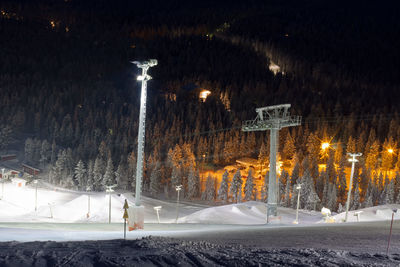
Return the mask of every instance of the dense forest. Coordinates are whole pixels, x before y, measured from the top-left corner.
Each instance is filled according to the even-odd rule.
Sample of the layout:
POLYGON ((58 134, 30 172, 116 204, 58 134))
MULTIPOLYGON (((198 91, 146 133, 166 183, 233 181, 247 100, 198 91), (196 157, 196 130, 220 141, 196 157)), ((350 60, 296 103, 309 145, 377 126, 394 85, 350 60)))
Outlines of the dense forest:
POLYGON ((43 177, 53 184, 84 190, 104 190, 104 186, 116 183, 120 189, 134 190, 135 177, 140 85, 136 80, 139 70, 129 61, 157 58, 160 64, 150 70, 146 131, 144 191, 155 196, 170 197, 174 192, 175 185, 184 184, 184 196, 189 199, 232 201, 266 198, 266 184, 256 193, 250 173, 244 183, 238 171, 231 177, 208 177, 203 193, 200 186, 200 171, 222 168, 240 158, 251 157, 268 164, 269 132, 241 133, 241 122, 256 117, 255 108, 275 104, 292 103, 291 114, 304 116, 302 126, 279 131, 279 155, 285 166, 280 178, 281 204, 289 207, 295 203, 294 184, 303 183, 302 207, 311 208, 317 203, 335 210, 340 209, 346 199, 345 169, 348 165, 346 152, 362 152, 354 178, 353 207, 364 206, 400 201, 400 163, 399 150, 400 126, 399 107, 400 93, 398 76, 400 23, 396 18, 398 7, 365 3, 323 3, 319 1, 256 1, 223 3, 179 1, 170 1, 166 4, 150 1, 137 5, 127 1, 117 1, 111 6, 108 1, 69 1, 3 1, 0 5, 0 115, 0 143, 2 151, 13 150, 24 151, 22 160, 43 170, 43 177), (268 69, 271 61, 279 65, 283 72, 275 74, 268 69), (204 102, 198 96, 203 88, 212 92, 204 102), (335 144, 327 151, 321 151, 321 143, 327 141, 335 144), (324 171, 317 169, 320 163, 327 164, 324 171))

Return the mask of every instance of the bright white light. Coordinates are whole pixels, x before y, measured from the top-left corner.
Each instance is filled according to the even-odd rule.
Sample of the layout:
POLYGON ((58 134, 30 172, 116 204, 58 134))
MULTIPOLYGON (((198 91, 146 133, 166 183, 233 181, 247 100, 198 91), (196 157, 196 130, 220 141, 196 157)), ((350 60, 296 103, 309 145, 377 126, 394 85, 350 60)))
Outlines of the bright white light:
POLYGON ((325 150, 329 148, 330 147, 330 143, 326 142, 322 143, 321 146, 322 150, 325 150))
POLYGON ((182 185, 178 185, 177 187, 176 185, 176 191, 180 191, 182 189, 182 185))
POLYGON ((386 151, 389 151, 387 152, 391 154, 394 153, 394 150, 391 148, 390 148, 386 151))
POLYGON ((137 77, 138 82, 139 81, 143 81, 145 77, 146 76, 140 75, 137 77))

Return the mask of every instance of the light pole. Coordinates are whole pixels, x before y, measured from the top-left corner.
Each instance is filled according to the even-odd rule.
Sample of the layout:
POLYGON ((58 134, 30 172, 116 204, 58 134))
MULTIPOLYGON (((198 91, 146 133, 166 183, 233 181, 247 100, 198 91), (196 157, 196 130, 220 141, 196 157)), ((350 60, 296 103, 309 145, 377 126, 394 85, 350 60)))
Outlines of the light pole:
POLYGON ((35 212, 37 212, 37 201, 38 197, 37 199, 38 193, 38 180, 36 179, 33 181, 35 185, 35 212))
POLYGON ((117 186, 116 185, 112 185, 110 186, 106 186, 106 192, 109 193, 109 225, 111 222, 111 193, 114 192, 113 188, 117 186))
POLYGON ((362 153, 347 153, 348 155, 352 157, 352 158, 349 159, 350 162, 352 162, 351 174, 349 184, 348 194, 346 204, 345 222, 347 222, 348 217, 348 213, 350 202, 352 186, 354 171, 355 163, 359 161, 355 158, 362 155, 362 153))
POLYGON ((86 190, 88 193, 88 207, 87 218, 91 217, 90 216, 90 194, 89 192, 91 191, 91 187, 89 186, 87 186, 86 190))
POLYGON ((3 168, 1 169, 2 173, 2 197, 0 199, 3 199, 4 197, 4 178, 5 180, 4 174, 5 168, 3 168))
POLYGON ((298 190, 297 207, 296 212, 296 218, 294 222, 294 224, 298 224, 298 215, 300 200, 301 184, 297 184, 299 185, 296 185, 296 189, 298 190))
POLYGON ((182 185, 177 185, 179 186, 176 186, 177 195, 177 199, 176 212, 176 223, 178 222, 179 208, 179 198, 180 192, 182 189, 182 185))
POLYGON ((145 132, 146 103, 147 91, 147 81, 151 79, 151 76, 147 74, 148 69, 158 64, 157 60, 153 59, 148 61, 139 62, 137 61, 131 62, 137 65, 137 67, 142 69, 142 75, 138 76, 136 80, 141 81, 141 93, 140 112, 139 116, 138 139, 137 167, 136 170, 136 183, 135 198, 134 225, 136 225, 136 228, 142 229, 144 225, 144 209, 141 205, 141 201, 140 199, 142 182, 143 170, 143 156, 144 152, 145 132))
POLYGON ((154 207, 155 212, 156 210, 158 222, 159 224, 160 222, 159 212, 162 208, 162 206, 158 206, 154 207))

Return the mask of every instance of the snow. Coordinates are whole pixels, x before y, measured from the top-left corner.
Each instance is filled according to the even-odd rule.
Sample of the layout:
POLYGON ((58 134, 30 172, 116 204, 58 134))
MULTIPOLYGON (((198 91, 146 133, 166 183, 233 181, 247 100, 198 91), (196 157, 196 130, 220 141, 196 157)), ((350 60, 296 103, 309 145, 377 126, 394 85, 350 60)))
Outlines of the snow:
MULTIPOLYGON (((35 186, 30 184, 25 187, 17 187, 9 183, 4 183, 4 196, 0 202, 0 222, 41 222, 72 223, 93 222, 102 223, 108 222, 109 206, 109 195, 103 192, 90 192, 90 217, 87 219, 88 205, 88 193, 70 190, 65 190, 40 182, 37 195, 37 210, 35 213, 35 186)), ((156 212, 152 207, 161 206, 160 217, 161 222, 175 222, 176 214, 176 203, 158 200, 146 197, 142 197, 142 203, 145 208, 145 223, 158 222, 156 212)), ((130 193, 125 192, 112 194, 111 199, 111 212, 112 222, 123 223, 123 205, 126 198, 128 201, 129 205, 134 205, 135 197, 130 193)), ((180 204, 179 212, 180 216, 185 216, 201 209, 206 206, 191 204, 180 204)))
MULTIPOLYGON (((91 192, 91 210, 90 217, 86 218, 88 199, 87 193, 56 188, 40 181, 38 189, 38 209, 35 213, 35 186, 29 183, 26 187, 18 188, 10 183, 5 184, 4 197, 0 202, 0 241, 9 243, 0 243, 0 265, 14 266, 18 261, 23 266, 30 266, 33 262, 51 265, 64 264, 80 266, 89 266, 99 264, 128 266, 137 265, 176 265, 176 260, 185 265, 254 265, 258 262, 265 265, 318 265, 327 261, 333 265, 362 265, 375 264, 383 266, 398 265, 400 261, 400 224, 395 220, 389 258, 383 255, 386 251, 387 241, 393 208, 400 208, 400 205, 387 205, 368 208, 349 212, 349 223, 343 223, 344 213, 332 215, 336 223, 326 224, 320 211, 299 210, 299 225, 292 224, 296 216, 296 211, 290 208, 278 208, 279 219, 273 224, 266 224, 266 204, 254 201, 211 207, 184 202, 180 204, 178 224, 174 223, 176 216, 176 203, 143 197, 142 202, 145 209, 145 230, 127 232, 128 241, 114 240, 123 238, 123 205, 125 198, 131 206, 135 199, 130 192, 121 192, 112 195, 112 223, 108 224, 108 204, 109 196, 103 192, 91 192), (156 206, 162 206, 160 213, 161 224, 157 223, 156 206), (359 223, 354 214, 362 210, 359 223), (53 217, 51 218, 49 203, 52 209, 53 217), (148 238, 148 236, 158 236, 158 238, 148 238)), ((400 220, 400 215, 396 214, 395 219, 400 220)))
MULTIPOLYGON (((266 224, 266 204, 264 203, 252 201, 241 203, 233 204, 216 207, 207 208, 184 217, 179 220, 180 223, 195 223, 218 224, 235 224, 258 225, 266 224)), ((321 212, 300 210, 299 213, 299 219, 300 223, 309 224, 316 223, 322 220, 321 212)), ((279 207, 278 211, 280 219, 279 222, 282 224, 292 224, 296 216, 295 210, 288 208, 279 207)))
POLYGON ((319 249, 276 249, 248 248, 238 245, 215 244, 207 242, 201 242, 185 241, 168 238, 148 237, 143 239, 130 241, 116 240, 101 241, 71 242, 62 243, 56 242, 4 243, 0 244, 0 266, 7 266, 398 266, 400 259, 397 254, 389 257, 379 254, 353 253, 333 250, 319 249))

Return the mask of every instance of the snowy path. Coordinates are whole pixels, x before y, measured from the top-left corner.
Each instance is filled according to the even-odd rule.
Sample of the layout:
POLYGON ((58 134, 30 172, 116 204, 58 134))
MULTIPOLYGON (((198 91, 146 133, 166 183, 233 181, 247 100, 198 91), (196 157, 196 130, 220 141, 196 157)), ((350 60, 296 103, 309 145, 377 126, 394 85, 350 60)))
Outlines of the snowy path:
MULTIPOLYGON (((193 241, 205 241, 220 244, 235 244, 253 247, 258 247, 271 249, 276 248, 302 248, 331 249, 373 253, 385 253, 390 224, 388 221, 372 222, 353 223, 343 224, 320 224, 309 226, 255 225, 216 225, 194 224, 145 224, 145 230, 128 232, 127 239, 134 239, 149 236, 155 236, 170 237, 193 241)), ((123 237, 123 225, 118 223, 108 224, 91 224, 25 223, 0 223, 0 241, 44 241, 48 240, 61 241, 95 240, 118 239, 123 237)), ((400 221, 395 221, 394 225, 390 252, 395 253, 400 253, 400 221)))
POLYGON ((121 240, 74 242, 62 242, 0 243, 0 266, 83 266, 87 267, 94 266, 399 266, 400 258, 398 254, 388 256, 380 254, 356 253, 343 251, 316 249, 277 249, 247 248, 237 245, 220 245, 207 242, 190 242, 167 238, 144 238, 146 239, 125 241, 121 240))

